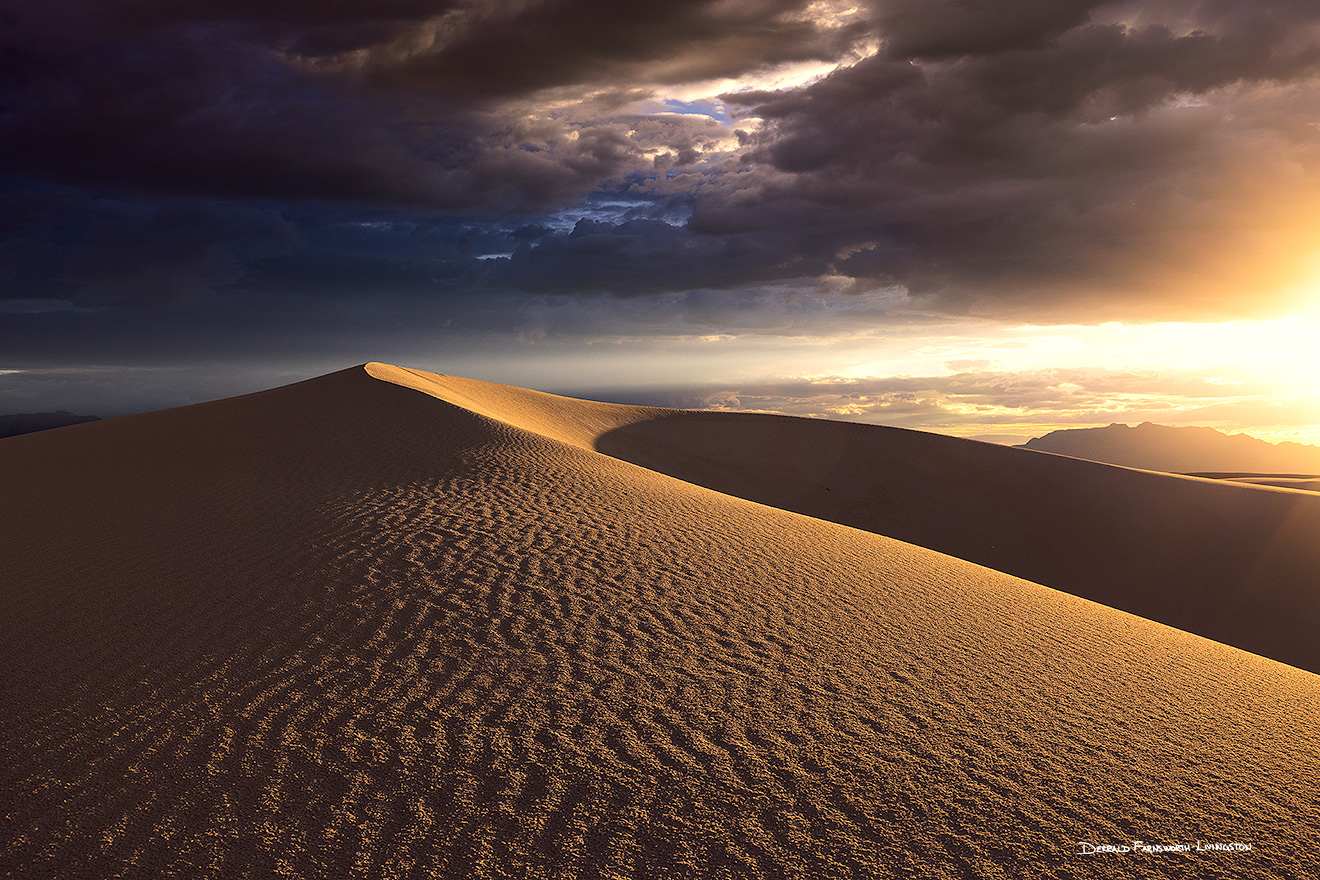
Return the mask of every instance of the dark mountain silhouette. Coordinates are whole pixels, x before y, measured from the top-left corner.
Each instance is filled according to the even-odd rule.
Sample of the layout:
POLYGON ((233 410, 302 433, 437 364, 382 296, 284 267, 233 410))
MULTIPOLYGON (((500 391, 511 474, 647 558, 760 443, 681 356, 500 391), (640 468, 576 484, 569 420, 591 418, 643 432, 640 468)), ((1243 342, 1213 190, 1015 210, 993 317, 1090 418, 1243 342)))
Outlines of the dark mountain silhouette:
POLYGON ((1208 427, 1171 427, 1146 422, 1134 427, 1115 423, 1103 428, 1058 430, 1027 442, 1021 447, 1130 467, 1174 473, 1216 475, 1273 474, 1320 475, 1320 447, 1288 442, 1273 444, 1245 434, 1229 435, 1208 427))
POLYGON ((31 413, 0 415, 0 438, 13 436, 76 424, 99 420, 98 416, 77 415, 63 410, 55 412, 45 413, 31 413))

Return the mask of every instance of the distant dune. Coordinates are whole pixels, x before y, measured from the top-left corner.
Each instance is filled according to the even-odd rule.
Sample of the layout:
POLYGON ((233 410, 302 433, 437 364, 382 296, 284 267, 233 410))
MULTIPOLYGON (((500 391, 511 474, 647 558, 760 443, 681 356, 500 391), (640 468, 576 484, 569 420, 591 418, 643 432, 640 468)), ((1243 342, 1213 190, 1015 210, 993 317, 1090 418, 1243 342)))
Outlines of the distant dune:
POLYGON ((98 420, 96 416, 77 415, 62 410, 55 412, 0 415, 0 438, 8 437, 98 420))
POLYGON ((1288 442, 1273 444, 1245 434, 1228 435, 1207 427, 1164 426, 1146 422, 1132 428, 1124 424, 1112 424, 1104 428, 1058 430, 1026 442, 1025 448, 1131 467, 1175 473, 1234 472, 1247 475, 1292 474, 1320 475, 1320 447, 1288 442))
MULTIPOLYGON (((1201 529, 1201 553, 1224 565, 1252 556, 1262 571, 1289 571, 1314 512, 1312 495, 1148 474, 926 434, 795 419, 677 412, 605 405, 375 364, 258 394, 0 441, 1 664, 0 705, 0 866, 7 877, 1304 877, 1313 866, 1320 815, 1320 678, 1306 671, 902 541, 765 505, 819 509, 871 523, 908 521, 949 534, 1031 535, 1035 552, 1049 559, 1126 557, 1128 567, 1178 572, 1201 529), (1130 845, 1132 840, 1169 844, 1248 842, 1245 852, 1081 855, 1079 842, 1130 845), (625 458, 719 484, 716 491, 629 463, 625 458), (1172 522, 1191 498, 1210 511, 1201 520, 1172 522)), ((1183 602, 1221 603, 1250 621, 1258 603, 1310 614, 1297 579, 1271 593, 1250 570, 1236 594, 1217 581, 1183 602)), ((1278 653, 1296 654, 1295 620, 1280 620, 1278 653)), ((1132 599, 1130 585, 1110 584, 1111 598, 1132 599)))

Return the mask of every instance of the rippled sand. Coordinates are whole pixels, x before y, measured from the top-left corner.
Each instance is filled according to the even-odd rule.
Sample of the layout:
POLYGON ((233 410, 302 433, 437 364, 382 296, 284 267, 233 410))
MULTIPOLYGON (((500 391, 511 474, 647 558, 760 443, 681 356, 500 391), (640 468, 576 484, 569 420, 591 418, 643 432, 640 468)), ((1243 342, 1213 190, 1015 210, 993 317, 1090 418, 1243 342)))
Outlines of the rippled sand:
POLYGON ((1320 827, 1320 678, 1289 666, 907 543, 709 490, 600 453, 602 438, 665 413, 588 404, 372 364, 261 394, 0 441, 2 592, 0 710, 0 866, 12 877, 1297 877, 1316 865, 1314 828, 1320 827), (1248 841, 1252 852, 1079 855, 1079 844, 1248 841))
POLYGON ((925 546, 1318 673, 1320 664, 1320 496, 1174 476, 921 432, 871 425, 760 414, 662 410, 599 404, 459 378, 372 364, 371 372, 512 424, 728 494, 925 546))

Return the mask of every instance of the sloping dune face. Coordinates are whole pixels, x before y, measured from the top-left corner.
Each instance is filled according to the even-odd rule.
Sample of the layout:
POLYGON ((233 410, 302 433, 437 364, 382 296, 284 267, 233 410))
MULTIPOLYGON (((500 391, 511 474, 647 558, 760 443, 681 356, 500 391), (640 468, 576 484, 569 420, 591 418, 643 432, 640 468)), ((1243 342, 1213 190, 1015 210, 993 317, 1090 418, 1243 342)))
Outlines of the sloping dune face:
POLYGON ((0 700, 0 865, 8 877, 1298 877, 1315 864, 1313 829, 1320 824, 1320 680, 1314 675, 918 547, 712 492, 582 448, 562 425, 554 437, 492 418, 493 403, 454 406, 356 369, 260 394, 0 442, 0 550, 4 560, 0 700), (1130 846, 1132 840, 1169 844, 1245 842, 1250 851, 1081 855, 1080 842, 1130 846))
POLYGON ((402 381, 447 400, 479 401, 490 415, 515 423, 535 412, 533 431, 552 421, 558 437, 717 491, 911 542, 1313 671, 1320 667, 1320 497, 1299 491, 1278 491, 1141 471, 903 429, 767 415, 676 411, 605 405, 397 368, 373 367, 390 381, 402 381))
POLYGON ((1313 492, 1320 492, 1320 479, 1302 476, 1276 475, 1238 474, 1225 476, 1204 474, 1200 474, 1196 476, 1207 476, 1211 478, 1229 480, 1250 485, 1263 486, 1313 492))

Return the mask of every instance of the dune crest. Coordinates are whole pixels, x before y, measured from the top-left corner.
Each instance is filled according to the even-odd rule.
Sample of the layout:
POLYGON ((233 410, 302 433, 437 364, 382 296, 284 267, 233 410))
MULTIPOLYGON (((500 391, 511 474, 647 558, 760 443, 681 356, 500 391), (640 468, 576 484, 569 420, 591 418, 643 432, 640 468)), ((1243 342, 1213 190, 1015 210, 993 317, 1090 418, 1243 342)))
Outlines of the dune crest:
POLYGON ((601 436, 626 425, 674 414, 677 410, 603 403, 564 397, 527 389, 374 362, 363 367, 367 374, 377 379, 416 390, 463 409, 582 449, 593 450, 601 436))
MULTIPOLYGON (((560 407, 585 421, 555 430, 580 439, 617 419, 619 411, 502 391, 471 409, 439 402, 355 368, 260 394, 9 439, 0 444, 0 478, 12 503, 0 510, 0 659, 7 673, 0 688, 0 865, 6 876, 647 877, 1301 877, 1314 860, 1312 829, 1320 823, 1320 678, 1287 666, 926 549, 711 491, 491 417, 496 412, 535 426, 560 407), (1078 841, 1115 842, 1250 842, 1251 851, 1131 860, 1080 854, 1078 841)), ((478 387, 455 379, 444 394, 478 387)))

